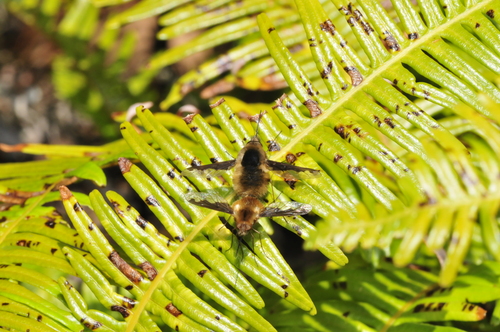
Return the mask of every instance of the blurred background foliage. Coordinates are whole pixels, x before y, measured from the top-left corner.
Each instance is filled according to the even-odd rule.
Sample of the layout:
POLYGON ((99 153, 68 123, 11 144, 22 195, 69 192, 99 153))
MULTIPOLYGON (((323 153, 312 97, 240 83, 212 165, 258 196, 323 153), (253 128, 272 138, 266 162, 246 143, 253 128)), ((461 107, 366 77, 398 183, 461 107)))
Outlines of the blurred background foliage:
MULTIPOLYGON (((55 138, 61 129, 85 136, 88 143, 88 126, 96 126, 99 133, 107 140, 117 137, 116 125, 112 124, 110 113, 124 111, 132 104, 141 101, 151 101, 165 109, 175 110, 183 104, 190 103, 203 110, 208 110, 206 99, 228 92, 245 101, 271 102, 276 99, 287 85, 266 48, 256 25, 256 14, 265 11, 274 22, 286 44, 305 68, 315 68, 304 42, 305 35, 293 1, 246 1, 242 2, 220 1, 101 1, 82 0, 78 1, 16 1, 1 2, 0 13, 4 18, 0 26, 1 40, 2 93, 0 101, 6 121, 14 103, 25 103, 24 113, 17 116, 17 125, 32 132, 24 134, 22 141, 45 142, 55 138), (85 115, 74 115, 72 108, 85 115)), ((330 1, 322 1, 327 12, 338 17, 338 13, 330 1)), ((352 34, 345 34, 348 41, 356 42, 352 34)), ((344 22, 343 31, 348 28, 344 22)), ((94 138, 99 139, 96 132, 94 138)))
MULTIPOLYGON (((232 76, 201 93, 205 99, 238 86, 250 87, 249 83, 240 82, 234 77, 249 58, 256 58, 267 52, 262 40, 244 55, 248 57, 231 64, 224 53, 242 44, 247 45, 259 40, 254 14, 266 10, 294 32, 298 32, 298 15, 290 11, 293 1, 257 1, 253 2, 205 1, 190 3, 183 1, 169 1, 166 5, 156 1, 122 1, 110 2, 85 0, 75 1, 45 1, 7 1, 0 4, 2 52, 0 58, 2 86, 1 101, 4 116, 7 121, 9 110, 14 110, 14 103, 26 103, 24 114, 18 116, 18 126, 39 134, 25 134, 23 141, 45 142, 58 136, 53 130, 58 122, 64 130, 77 126, 74 122, 82 122, 82 116, 65 114, 69 107, 85 114, 83 119, 90 119, 102 136, 108 140, 117 137, 116 125, 111 123, 110 113, 127 110, 130 105, 138 101, 152 101, 157 105, 170 90, 169 104, 163 104, 165 109, 178 102, 188 102, 207 110, 207 101, 200 102, 199 91, 182 100, 190 91, 215 78, 230 72, 232 76), (213 58, 216 64, 207 75, 198 75, 201 81, 194 86, 184 83, 172 88, 180 75, 195 72, 201 64, 213 58), (220 30, 208 37, 206 29, 215 27, 220 30), (50 116, 42 121, 43 116, 34 117, 33 113, 50 116), (219 6, 211 15, 204 12, 219 6), (238 31, 225 35, 223 31, 238 31)), ((267 84, 253 84, 253 90, 272 90, 285 87, 282 77, 274 82, 276 74, 272 74, 273 65, 270 57, 261 59, 258 63, 261 72, 269 71, 267 84)), ((255 100, 247 91, 239 90, 235 95, 247 100, 255 100)), ((269 96, 259 95, 259 101, 271 101, 281 94, 276 92, 269 96)), ((303 32, 293 36, 295 42, 303 37, 303 32)), ((88 139, 86 128, 78 131, 88 139)))

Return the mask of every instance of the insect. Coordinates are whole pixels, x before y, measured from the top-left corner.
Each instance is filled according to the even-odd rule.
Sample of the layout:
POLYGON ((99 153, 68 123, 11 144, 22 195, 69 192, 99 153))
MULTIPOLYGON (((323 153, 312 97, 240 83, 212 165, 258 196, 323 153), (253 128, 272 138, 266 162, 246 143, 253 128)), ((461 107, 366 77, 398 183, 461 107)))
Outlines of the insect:
POLYGON ((212 175, 216 174, 220 171, 225 171, 234 168, 233 179, 233 187, 236 193, 240 197, 246 197, 263 198, 267 193, 270 180, 270 176, 269 172, 272 171, 287 179, 297 179, 310 176, 312 177, 320 175, 320 171, 310 168, 300 167, 286 163, 278 162, 268 159, 262 145, 259 140, 256 134, 238 154, 237 159, 206 165, 190 167, 182 172, 183 175, 188 176, 212 175))
MULTIPOLYGON (((235 218, 237 237, 243 237, 250 231, 259 218, 264 217, 293 216, 307 214, 313 209, 310 205, 293 202, 279 203, 277 202, 264 206, 260 200, 267 194, 270 180, 270 172, 278 173, 287 180, 295 180, 299 178, 319 176, 321 171, 309 168, 300 167, 286 163, 278 162, 268 159, 263 147, 258 137, 258 123, 255 135, 250 140, 240 151, 234 160, 219 162, 208 165, 190 167, 181 173, 186 176, 205 176, 215 175, 222 171, 226 171, 234 168, 233 177, 233 189, 239 198, 231 205, 220 195, 210 192, 194 192, 186 194, 186 199, 193 204, 230 214, 235 218)), ((266 113, 260 113, 259 120, 266 113)))
POLYGON ((229 214, 234 217, 237 236, 241 238, 247 235, 259 218, 264 217, 282 217, 308 214, 312 209, 311 205, 291 201, 289 202, 275 202, 265 206, 261 202, 258 198, 251 196, 245 196, 237 200, 231 205, 221 196, 213 192, 191 192, 186 195, 186 199, 191 203, 203 207, 229 214))

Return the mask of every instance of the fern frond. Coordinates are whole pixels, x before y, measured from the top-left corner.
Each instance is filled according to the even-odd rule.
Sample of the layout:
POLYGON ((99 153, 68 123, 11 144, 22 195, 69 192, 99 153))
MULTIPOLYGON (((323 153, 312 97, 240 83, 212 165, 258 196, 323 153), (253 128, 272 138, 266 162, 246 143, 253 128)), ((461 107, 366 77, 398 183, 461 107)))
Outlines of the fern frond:
POLYGON ((498 263, 489 262, 481 267, 474 267, 458 277, 456 286, 448 288, 440 288, 437 284, 439 280, 437 275, 417 269, 400 268, 396 269, 385 264, 377 270, 367 266, 347 267, 341 270, 327 271, 318 271, 309 277, 306 286, 318 307, 318 315, 313 317, 305 315, 279 302, 272 307, 277 314, 270 314, 270 321, 281 331, 293 331, 299 329, 307 331, 330 331, 334 330, 349 331, 359 330, 368 331, 471 331, 473 325, 463 324, 463 329, 432 325, 428 323, 453 319, 466 322, 475 322, 483 318, 486 312, 478 303, 485 303, 498 300, 500 293, 496 291, 496 276, 498 272, 498 263))
MULTIPOLYGON (((498 76, 498 53, 490 37, 499 33, 491 14, 498 11, 497 4, 491 1, 449 8, 442 17, 424 22, 415 9, 397 1, 394 5, 401 18, 401 26, 393 25, 382 7, 375 2, 361 2, 358 6, 339 1, 335 4, 351 27, 361 49, 352 49, 332 23, 319 3, 297 1, 317 72, 311 75, 299 66, 278 35, 271 22, 264 14, 257 19, 266 44, 293 92, 296 105, 304 105, 313 119, 273 158, 281 159, 300 142, 313 146, 319 153, 308 150, 330 167, 340 167, 356 183, 355 187, 372 196, 355 214, 367 222, 365 211, 371 211, 372 226, 361 235, 356 224, 341 236, 336 235, 339 223, 351 223, 352 219, 339 220, 333 213, 319 215, 328 220, 322 234, 329 233, 337 245, 352 248, 352 237, 358 238, 368 246, 387 248, 395 238, 402 237, 402 242, 393 254, 396 265, 406 265, 411 261, 428 234, 434 240, 432 250, 439 250, 448 245, 441 278, 442 285, 450 285, 467 252, 475 224, 486 201, 498 201, 497 193, 488 191, 489 183, 473 163, 463 142, 444 127, 449 116, 454 114, 470 124, 479 141, 484 141, 494 152, 498 147, 497 112, 500 93, 490 78, 498 76), (422 107, 424 100, 437 105, 440 110, 431 117, 422 107), (389 214, 399 215, 392 223, 376 222, 389 214), (480 92, 486 102, 481 103, 477 97, 480 92), (439 228, 440 234, 439 246, 435 235, 439 228), (472 49, 482 49, 481 56, 472 49), (429 27, 439 23, 439 29, 429 27), (346 74, 350 83, 346 86, 346 74)), ((488 244, 489 251, 496 245, 488 244)))

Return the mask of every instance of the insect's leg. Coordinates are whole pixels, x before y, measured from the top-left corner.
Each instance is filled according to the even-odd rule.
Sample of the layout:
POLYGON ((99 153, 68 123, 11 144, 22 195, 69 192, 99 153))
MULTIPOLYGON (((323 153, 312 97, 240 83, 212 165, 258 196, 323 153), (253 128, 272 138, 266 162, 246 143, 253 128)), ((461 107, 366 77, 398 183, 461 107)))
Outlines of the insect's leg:
MULTIPOLYGON (((240 262, 243 258, 243 249, 240 247, 244 244, 240 243, 243 241, 236 234, 235 230, 224 217, 220 216, 219 218, 220 220, 223 224, 220 228, 225 227, 229 230, 231 231, 231 242, 230 246, 226 251, 226 252, 233 249, 233 242, 235 238, 237 239, 236 258, 237 263, 233 265, 239 270, 240 270, 240 268, 238 262, 240 262), (241 250, 241 259, 239 259, 238 260, 240 248, 241 250)), ((237 285, 238 280, 239 276, 238 272, 234 281, 234 285, 237 285)))
MULTIPOLYGON (((235 233, 234 229, 224 217, 220 216, 219 219, 222 223, 223 224, 219 229, 219 230, 223 228, 221 227, 225 227, 234 235, 235 233)), ((234 236, 232 236, 231 237, 231 243, 230 247, 225 251, 232 249, 233 245, 233 240, 234 236)), ((230 219, 232 217, 231 215, 230 219)))
POLYGON ((223 225, 218 229, 219 231, 224 227, 225 227, 230 230, 231 230, 229 226, 228 228, 229 225, 228 222, 224 217, 220 216, 219 215, 219 219, 223 225))

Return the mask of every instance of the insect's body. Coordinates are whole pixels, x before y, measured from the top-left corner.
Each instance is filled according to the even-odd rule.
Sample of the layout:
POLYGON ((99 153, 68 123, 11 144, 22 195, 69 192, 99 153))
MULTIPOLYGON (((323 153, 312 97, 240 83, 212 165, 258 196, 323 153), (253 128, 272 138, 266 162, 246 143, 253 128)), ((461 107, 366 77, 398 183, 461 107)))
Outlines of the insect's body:
POLYGON ((207 174, 216 174, 220 171, 228 170, 234 167, 233 180, 233 188, 239 199, 230 205, 218 194, 206 192, 193 192, 185 195, 189 202, 203 207, 227 213, 234 216, 237 233, 239 237, 245 236, 252 228, 259 218, 264 217, 304 215, 312 209, 310 205, 295 202, 273 203, 265 207, 260 200, 266 196, 270 180, 270 171, 285 175, 287 179, 299 177, 298 173, 307 173, 313 176, 321 174, 318 170, 300 167, 267 159, 264 149, 256 134, 238 154, 237 158, 233 160, 220 162, 209 165, 195 166, 185 170, 181 173, 187 176, 207 174))
POLYGON ((250 142, 240 151, 235 161, 233 177, 233 187, 238 196, 243 197, 250 196, 258 198, 264 197, 267 193, 270 180, 269 170, 267 166, 267 157, 263 148, 257 137, 255 135, 250 142))

